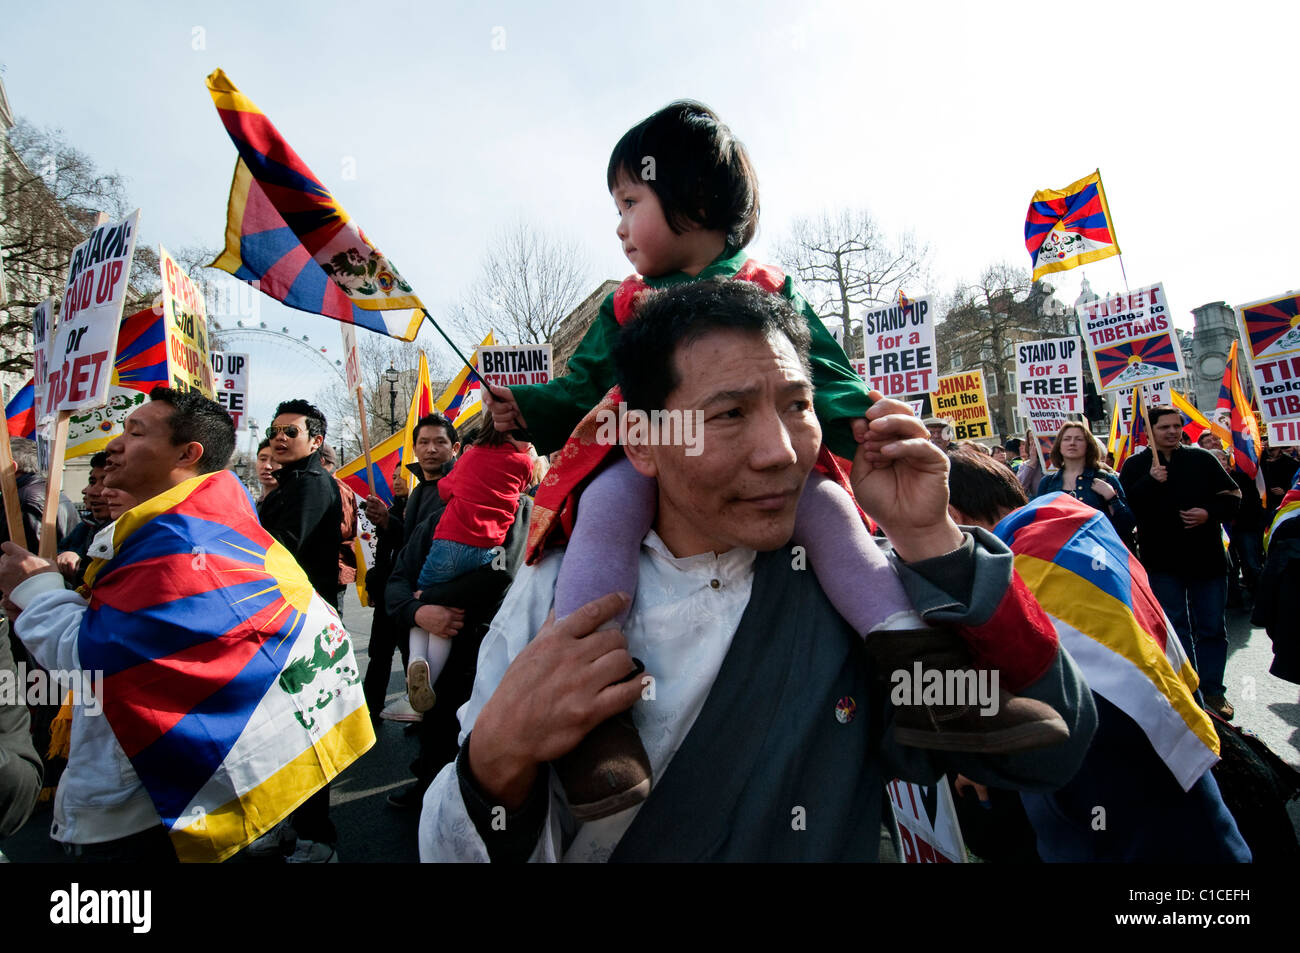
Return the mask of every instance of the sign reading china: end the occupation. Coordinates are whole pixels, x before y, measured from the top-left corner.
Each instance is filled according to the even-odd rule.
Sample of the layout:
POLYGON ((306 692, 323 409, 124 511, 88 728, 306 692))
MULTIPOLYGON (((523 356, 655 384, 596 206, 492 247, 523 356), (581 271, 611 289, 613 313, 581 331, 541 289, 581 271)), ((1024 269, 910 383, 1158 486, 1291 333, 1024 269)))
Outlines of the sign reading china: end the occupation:
POLYGON ((897 305, 869 312, 864 316, 863 323, 866 372, 865 377, 870 387, 889 397, 932 392, 936 386, 934 329, 928 297, 919 297, 901 306, 897 305))

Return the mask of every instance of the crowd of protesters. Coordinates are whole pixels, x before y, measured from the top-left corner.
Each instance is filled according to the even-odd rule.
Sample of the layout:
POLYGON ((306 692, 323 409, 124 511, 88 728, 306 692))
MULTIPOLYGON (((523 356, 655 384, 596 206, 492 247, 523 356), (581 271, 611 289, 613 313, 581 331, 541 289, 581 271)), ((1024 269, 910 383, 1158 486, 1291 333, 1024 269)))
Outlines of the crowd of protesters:
MULTIPOLYGON (((954 441, 949 422, 917 419, 904 404, 870 391, 787 277, 743 254, 758 225, 757 177, 742 144, 707 106, 678 101, 631 128, 613 150, 606 179, 619 212, 618 238, 637 273, 607 298, 560 380, 485 391, 475 438, 436 414, 414 422, 414 458, 393 480, 392 504, 372 494, 360 503, 378 538, 365 584, 374 607, 363 691, 371 718, 410 726, 420 741, 411 785, 388 800, 397 809, 419 810, 422 860, 877 860, 887 809, 883 786, 893 777, 930 785, 940 778, 1020 812, 993 840, 1027 840, 1041 860, 1247 860, 1255 847, 1210 770, 1221 750, 1204 705, 1231 718, 1223 684, 1226 565, 1219 526, 1237 517, 1243 490, 1207 450, 1181 447, 1181 419, 1151 412, 1153 449, 1133 455, 1116 476, 1083 426, 1064 427, 1050 453, 1055 472, 1035 475, 1033 442, 1009 441, 996 456, 954 441), (610 442, 597 436, 601 412, 700 417, 703 440, 610 442), (1107 595, 1084 609, 1053 587, 1059 578, 1107 595), (1058 557, 1077 537, 1094 563, 1087 579, 1058 557), (394 649, 401 655, 407 693, 386 705, 394 649), (642 175, 645 155, 674 155, 655 178, 642 175), (556 464, 534 496, 542 471, 523 436, 556 464), (1146 563, 1146 575, 1130 572, 1128 546, 1146 563), (1157 598, 1177 635, 1164 639, 1157 598), (1114 644, 1130 651, 1113 659, 1094 647, 1114 644)), ((128 420, 87 494, 88 522, 56 566, 9 542, 0 561, 0 588, 19 643, 30 643, 36 661, 78 668, 78 623, 92 607, 57 575, 89 571, 94 601, 96 556, 123 514, 227 466, 235 441, 232 419, 211 400, 160 388, 128 420)), ((282 401, 258 453, 256 518, 294 560, 318 597, 337 609, 352 572, 346 542, 358 530, 350 491, 333 476, 324 414, 305 400, 282 401)), ((168 833, 110 727, 75 710, 51 835, 81 861, 175 860, 168 833)), ((246 853, 313 864, 340 859, 328 785, 303 789, 290 816, 247 846, 246 853)), ((20 824, 43 766, 21 736, 30 729, 6 709, 0 719, 0 829, 20 824)), ((1286 466, 1270 461, 1280 487, 1286 466)))

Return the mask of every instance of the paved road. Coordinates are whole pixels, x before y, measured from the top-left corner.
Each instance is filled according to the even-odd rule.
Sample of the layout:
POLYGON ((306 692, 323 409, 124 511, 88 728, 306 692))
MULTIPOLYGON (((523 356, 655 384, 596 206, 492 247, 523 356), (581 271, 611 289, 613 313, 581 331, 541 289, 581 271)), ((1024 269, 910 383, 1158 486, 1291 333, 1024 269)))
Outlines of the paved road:
MULTIPOLYGON (((375 747, 338 778, 331 789, 331 814, 340 832, 340 858, 342 862, 417 862, 417 812, 396 810, 385 803, 388 793, 400 790, 412 781, 407 765, 416 752, 415 738, 405 736, 399 724, 383 723, 375 747)), ((1256 733, 1284 760, 1300 769, 1300 686, 1271 677, 1267 672, 1272 659, 1271 641, 1263 630, 1251 628, 1245 610, 1228 609, 1230 648, 1226 680, 1228 697, 1236 709, 1235 723, 1256 733)), ((0 846, 13 862, 63 862, 62 852, 48 837, 50 806, 42 806, 23 830, 0 846)), ((359 607, 353 591, 345 599, 344 620, 356 641, 359 659, 365 666, 371 610, 359 607)), ((389 699, 398 697, 404 684, 394 656, 389 699)), ((1292 822, 1300 832, 1300 801, 1289 804, 1292 822)))

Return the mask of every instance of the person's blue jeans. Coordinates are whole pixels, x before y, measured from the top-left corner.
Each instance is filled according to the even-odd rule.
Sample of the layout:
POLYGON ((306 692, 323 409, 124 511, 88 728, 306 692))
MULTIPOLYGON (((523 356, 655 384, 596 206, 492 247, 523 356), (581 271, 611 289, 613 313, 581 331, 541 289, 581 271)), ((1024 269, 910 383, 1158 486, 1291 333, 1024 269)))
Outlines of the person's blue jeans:
POLYGON ((1227 574, 1205 579, 1189 579, 1167 573, 1149 572, 1148 576, 1152 590, 1172 623, 1183 647, 1199 676, 1201 692, 1207 696, 1223 696, 1226 691, 1223 682, 1227 658, 1227 637, 1224 613, 1227 599, 1227 574))

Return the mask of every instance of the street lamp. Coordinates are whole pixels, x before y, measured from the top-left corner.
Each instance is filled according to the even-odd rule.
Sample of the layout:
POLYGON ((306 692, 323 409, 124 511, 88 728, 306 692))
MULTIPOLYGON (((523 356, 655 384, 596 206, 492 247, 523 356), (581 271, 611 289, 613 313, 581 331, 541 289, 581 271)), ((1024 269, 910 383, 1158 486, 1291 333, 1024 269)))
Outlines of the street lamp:
POLYGON ((383 374, 384 380, 388 382, 390 394, 390 433, 395 433, 397 429, 395 414, 395 407, 397 394, 396 389, 396 384, 399 378, 399 373, 391 364, 383 374))

